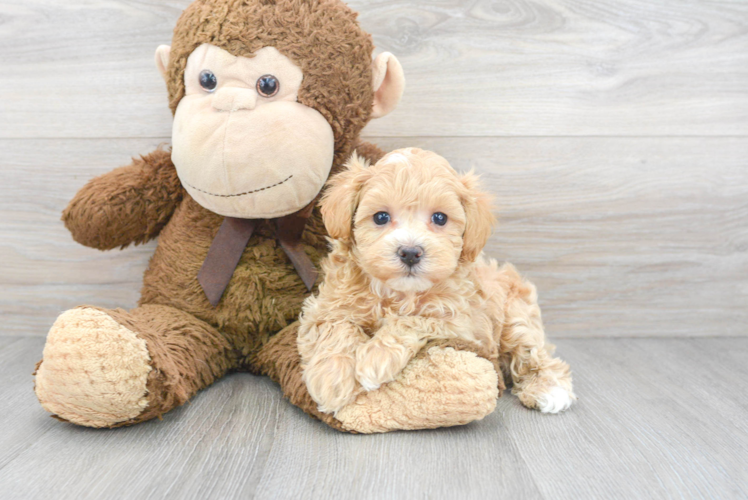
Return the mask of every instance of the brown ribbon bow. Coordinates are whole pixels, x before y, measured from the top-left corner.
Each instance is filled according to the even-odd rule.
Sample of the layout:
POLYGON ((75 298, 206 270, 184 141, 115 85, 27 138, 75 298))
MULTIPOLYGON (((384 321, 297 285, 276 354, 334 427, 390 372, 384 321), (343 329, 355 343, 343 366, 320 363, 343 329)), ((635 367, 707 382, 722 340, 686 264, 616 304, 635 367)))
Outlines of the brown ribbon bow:
MULTIPOLYGON (((212 243, 205 260, 197 276, 199 282, 211 304, 217 306, 236 268, 250 238, 260 219, 245 219, 225 217, 212 243)), ((317 271, 309 256, 305 253, 301 244, 301 238, 306 222, 313 210, 316 200, 297 213, 276 219, 276 233, 281 246, 310 292, 317 278, 317 271)))

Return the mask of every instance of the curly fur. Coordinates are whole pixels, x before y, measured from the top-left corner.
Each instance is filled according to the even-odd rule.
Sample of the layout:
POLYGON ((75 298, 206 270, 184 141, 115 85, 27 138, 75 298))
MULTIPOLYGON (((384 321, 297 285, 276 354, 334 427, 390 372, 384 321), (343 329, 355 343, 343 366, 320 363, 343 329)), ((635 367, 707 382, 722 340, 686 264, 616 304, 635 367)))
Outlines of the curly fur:
POLYGON ((555 387, 562 387, 570 402, 573 397, 570 371, 565 363, 551 356, 551 346, 546 345, 534 285, 522 280, 511 264, 499 265, 481 253, 494 223, 488 196, 477 189, 477 179, 472 173, 459 177, 444 159, 433 153, 412 148, 389 153, 372 167, 354 155, 343 172, 330 180, 330 187, 322 201, 323 220, 333 240, 331 253, 323 262, 324 281, 317 295, 306 300, 300 321, 299 344, 304 380, 320 411, 335 414, 361 394, 393 380, 428 341, 438 339, 461 339, 479 344, 489 352, 490 359, 501 359, 514 384, 514 391, 526 406, 553 411, 544 404, 555 387), (403 263, 397 253, 404 246, 422 249, 422 259, 412 267, 403 263), (447 223, 441 227, 430 220, 434 211, 448 214, 447 223), (372 215, 385 211, 392 217, 388 224, 376 225, 372 215))

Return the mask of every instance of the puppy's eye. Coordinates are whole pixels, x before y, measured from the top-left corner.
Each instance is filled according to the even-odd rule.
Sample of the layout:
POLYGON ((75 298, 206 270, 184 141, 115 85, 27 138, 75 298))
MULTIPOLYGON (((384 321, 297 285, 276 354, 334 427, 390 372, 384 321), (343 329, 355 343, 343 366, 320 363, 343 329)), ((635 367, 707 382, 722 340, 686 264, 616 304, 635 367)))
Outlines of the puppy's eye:
POLYGON ((377 212, 373 217, 375 224, 380 225, 384 225, 388 223, 391 219, 389 213, 385 212, 377 212))
POLYGON ((212 71, 208 70, 203 70, 199 76, 199 81, 200 85, 205 91, 209 92, 213 92, 217 85, 217 79, 215 75, 212 71))
POLYGON ((277 94, 280 88, 280 84, 278 80, 272 75, 264 75, 257 80, 256 87, 259 94, 264 97, 268 98, 273 96, 277 94))
POLYGON ((437 212, 432 215, 431 219, 433 223, 439 226, 444 226, 447 222, 448 218, 446 214, 439 212, 437 212))

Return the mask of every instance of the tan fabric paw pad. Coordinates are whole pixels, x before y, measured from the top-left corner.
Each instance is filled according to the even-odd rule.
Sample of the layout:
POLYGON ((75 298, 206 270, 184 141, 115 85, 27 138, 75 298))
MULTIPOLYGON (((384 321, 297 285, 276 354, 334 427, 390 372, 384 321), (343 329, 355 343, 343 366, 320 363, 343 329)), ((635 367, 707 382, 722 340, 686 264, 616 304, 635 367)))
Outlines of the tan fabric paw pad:
POLYGON ((491 362, 469 351, 460 351, 450 348, 432 347, 426 356, 413 360, 394 381, 374 391, 361 394, 355 401, 338 412, 336 417, 347 430, 363 433, 432 428, 461 425, 484 418, 494 410, 498 396, 498 376, 491 362))
POLYGON ((118 323, 103 310, 82 307, 67 311, 60 315, 49 332, 43 354, 43 360, 36 374, 35 391, 40 402, 45 409, 61 418, 77 424, 92 427, 106 427, 134 418, 147 407, 146 388, 147 378, 151 368, 146 342, 131 331, 118 323))

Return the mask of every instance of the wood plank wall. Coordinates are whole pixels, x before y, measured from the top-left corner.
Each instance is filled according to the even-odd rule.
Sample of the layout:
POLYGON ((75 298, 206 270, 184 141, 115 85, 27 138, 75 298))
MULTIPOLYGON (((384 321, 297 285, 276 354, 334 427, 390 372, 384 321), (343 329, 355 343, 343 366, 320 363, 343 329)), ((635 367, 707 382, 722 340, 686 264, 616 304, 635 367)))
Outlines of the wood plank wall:
MULTIPOLYGON (((386 148, 421 146, 443 154, 459 169, 476 168, 497 198, 501 223, 486 250, 495 257, 511 261, 537 284, 550 337, 748 335, 748 2, 740 0, 409 0, 350 1, 380 50, 393 51, 402 62, 408 82, 402 105, 391 115, 369 125, 365 136, 386 148)), ((0 291, 1 335, 43 336, 57 313, 81 303, 131 308, 137 300, 141 276, 154 245, 103 253, 75 245, 59 220, 59 212, 88 178, 108 171, 170 139, 170 119, 164 86, 152 63, 155 46, 169 42, 174 23, 188 0, 0 0, 0 291)))

